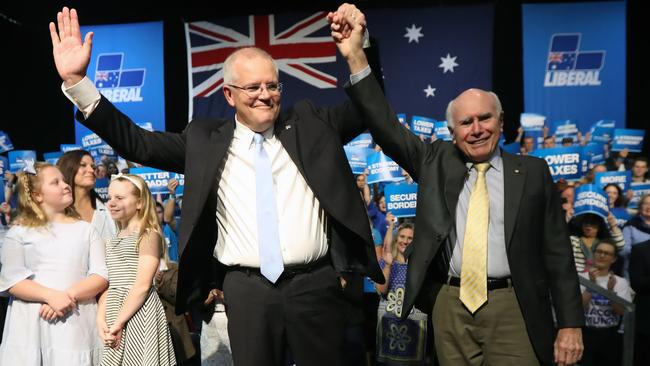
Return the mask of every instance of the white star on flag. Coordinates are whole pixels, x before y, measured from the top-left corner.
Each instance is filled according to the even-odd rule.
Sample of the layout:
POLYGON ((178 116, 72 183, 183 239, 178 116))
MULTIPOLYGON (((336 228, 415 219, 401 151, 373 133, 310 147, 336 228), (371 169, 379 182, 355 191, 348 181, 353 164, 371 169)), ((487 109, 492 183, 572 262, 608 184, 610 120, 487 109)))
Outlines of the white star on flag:
POLYGON ((448 71, 454 72, 454 67, 460 66, 455 62, 457 57, 458 56, 451 57, 449 53, 445 56, 447 57, 442 57, 440 58, 442 62, 438 67, 443 68, 443 73, 445 73, 448 71))
POLYGON ((424 36, 421 32, 422 28, 423 27, 416 27, 415 24, 412 24, 411 28, 405 28, 407 32, 404 36, 404 37, 409 39, 409 44, 413 41, 414 41, 419 44, 419 38, 424 36))
POLYGON ((426 89, 424 89, 422 90, 426 93, 425 97, 427 98, 431 96, 431 97, 435 97, 435 94, 436 88, 431 88, 433 87, 429 84, 426 89))

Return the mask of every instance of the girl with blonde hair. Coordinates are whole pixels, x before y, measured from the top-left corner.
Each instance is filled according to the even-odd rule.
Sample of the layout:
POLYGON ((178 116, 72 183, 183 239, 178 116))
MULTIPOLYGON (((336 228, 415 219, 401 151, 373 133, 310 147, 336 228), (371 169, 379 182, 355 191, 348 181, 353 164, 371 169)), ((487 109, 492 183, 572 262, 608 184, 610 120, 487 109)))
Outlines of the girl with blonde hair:
POLYGON ((70 187, 65 182, 62 174, 56 167, 49 164, 27 161, 24 171, 18 174, 19 213, 14 226, 7 232, 1 254, 2 269, 0 273, 0 294, 11 297, 0 350, 0 365, 99 365, 101 350, 101 342, 97 336, 95 319, 97 310, 96 296, 107 287, 107 272, 104 259, 104 246, 102 240, 90 224, 80 219, 72 207, 73 200, 70 187))
POLYGON ((163 239, 156 212, 153 198, 144 180, 140 176, 119 174, 113 177, 108 188, 109 198, 107 205, 112 217, 117 222, 118 234, 106 246, 106 256, 110 285, 108 289, 100 298, 97 320, 100 335, 105 345, 101 365, 176 365, 174 352, 164 309, 153 285, 153 281, 160 264, 160 260, 164 253, 163 239))

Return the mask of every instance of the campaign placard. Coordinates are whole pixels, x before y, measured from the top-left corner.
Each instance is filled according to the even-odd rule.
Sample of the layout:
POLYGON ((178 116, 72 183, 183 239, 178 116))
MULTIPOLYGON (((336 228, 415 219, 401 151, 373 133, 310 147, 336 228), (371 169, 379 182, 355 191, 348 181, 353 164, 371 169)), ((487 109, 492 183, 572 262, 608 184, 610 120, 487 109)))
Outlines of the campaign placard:
POLYGON ((452 141, 452 137, 447 121, 436 121, 435 123, 434 132, 436 135, 437 139, 441 139, 445 141, 452 141))
POLYGON ((20 171, 24 168, 25 164, 25 160, 30 160, 34 162, 36 161, 36 152, 32 150, 13 150, 8 153, 9 166, 9 170, 13 173, 20 171))
POLYGON ((0 156, 0 177, 2 177, 3 176, 5 171, 9 169, 9 163, 7 158, 3 156, 0 156))
POLYGON ((582 147, 578 146, 573 146, 569 147, 560 147, 544 149, 539 149, 532 152, 531 155, 545 159, 549 167, 552 176, 555 181, 562 179, 570 181, 579 180, 582 175, 582 147))
POLYGON ((61 144, 60 146, 60 150, 64 153, 70 151, 78 150, 82 150, 84 148, 80 145, 76 144, 61 144))
POLYGON ((368 155, 373 154, 375 150, 364 147, 356 146, 344 146, 344 150, 350 166, 354 174, 363 174, 366 168, 367 164, 367 159, 368 155))
POLYGON ((583 158, 586 162, 587 168, 590 169, 597 165, 605 163, 605 148, 603 143, 589 143, 583 147, 583 158))
POLYGON ((629 201, 628 206, 630 208, 637 209, 641 198, 642 197, 647 194, 650 194, 650 183, 637 183, 633 182, 629 185, 633 193, 632 199, 629 201))
POLYGON ((0 131, 0 153, 3 153, 14 149, 13 145, 10 139, 8 134, 3 131, 0 131))
POLYGON ((594 183, 601 188, 603 188, 609 184, 614 184, 618 185, 620 189, 624 192, 628 190, 632 179, 632 175, 631 171, 609 171, 605 172, 601 172, 595 173, 594 178, 594 183))
POLYGON ((176 190, 176 195, 180 197, 183 193, 184 183, 184 175, 182 174, 174 173, 148 167, 130 168, 130 174, 141 176, 147 184, 152 194, 168 194, 169 192, 167 186, 170 179, 174 178, 179 181, 179 185, 176 190))
POLYGON ((385 186, 384 192, 386 203, 386 211, 391 213, 396 217, 413 217, 416 215, 417 199, 417 194, 418 188, 417 184, 390 184, 385 186))
POLYGON ((588 213, 596 214, 606 220, 609 212, 608 205, 608 199, 606 193, 596 185, 591 184, 589 185, 583 185, 578 188, 575 193, 574 208, 574 216, 577 216, 588 213))
POLYGON ((380 151, 372 154, 367 157, 367 168, 369 172, 367 180, 368 184, 371 184, 379 182, 394 182, 404 180, 402 174, 402 169, 391 159, 382 152, 380 151))
POLYGON ((362 133, 355 138, 346 145, 346 146, 357 147, 374 148, 374 143, 370 133, 362 133))
POLYGON ((574 142, 578 141, 578 127, 575 121, 571 120, 553 120, 551 126, 551 135, 555 135, 555 140, 557 143, 561 143, 562 139, 568 137, 572 138, 574 142))
POLYGON ((631 152, 641 152, 642 150, 645 130, 637 129, 615 129, 612 144, 611 151, 620 151, 626 149, 631 152))
POLYGON ((57 164, 59 158, 63 155, 63 152, 60 151, 54 152, 43 153, 45 162, 50 163, 48 164, 56 165, 56 162, 57 164))
POLYGON ((412 116, 410 126, 413 133, 419 136, 422 136, 429 139, 433 133, 435 126, 436 120, 432 118, 420 116, 412 116))
POLYGON ((616 124, 616 122, 612 120, 600 120, 595 122, 590 129, 591 137, 591 141, 595 142, 608 143, 612 140, 613 135, 616 124))
POLYGON ((108 187, 111 181, 107 178, 102 178, 96 180, 94 191, 98 194, 102 201, 106 202, 108 199, 108 187))

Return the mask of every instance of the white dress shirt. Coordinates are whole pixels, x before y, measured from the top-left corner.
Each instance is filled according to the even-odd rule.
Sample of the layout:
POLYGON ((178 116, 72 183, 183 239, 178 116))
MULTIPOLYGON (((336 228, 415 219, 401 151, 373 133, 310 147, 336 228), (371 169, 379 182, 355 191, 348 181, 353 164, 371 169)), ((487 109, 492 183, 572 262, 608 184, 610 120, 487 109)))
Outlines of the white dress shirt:
MULTIPOLYGON (((255 146, 253 140, 254 132, 236 120, 234 136, 228 150, 227 155, 219 170, 217 214, 218 237, 214 252, 219 261, 227 265, 238 265, 250 267, 259 267, 259 253, 257 229, 255 173, 254 164, 255 146)), ((328 249, 327 236, 327 217, 318 200, 280 142, 270 129, 263 133, 265 138, 263 146, 271 162, 277 208, 279 234, 284 264, 288 265, 310 263, 326 255, 328 249)))
MULTIPOLYGON (((218 238, 214 251, 215 257, 224 265, 238 265, 250 267, 259 267, 259 254, 257 232, 253 131, 237 121, 233 138, 226 157, 219 167, 219 181, 215 182, 218 196, 217 213, 218 238)), ((272 129, 264 132, 265 140, 263 145, 272 163, 272 170, 278 213, 278 223, 283 259, 285 266, 310 263, 326 255, 328 249, 327 234, 327 217, 318 200, 280 142, 274 135, 272 129)), ((86 118, 94 111, 100 100, 100 95, 90 79, 86 78, 70 88, 61 87, 64 93, 82 112, 86 118)), ((368 68, 354 76, 365 76, 371 72, 368 68)))

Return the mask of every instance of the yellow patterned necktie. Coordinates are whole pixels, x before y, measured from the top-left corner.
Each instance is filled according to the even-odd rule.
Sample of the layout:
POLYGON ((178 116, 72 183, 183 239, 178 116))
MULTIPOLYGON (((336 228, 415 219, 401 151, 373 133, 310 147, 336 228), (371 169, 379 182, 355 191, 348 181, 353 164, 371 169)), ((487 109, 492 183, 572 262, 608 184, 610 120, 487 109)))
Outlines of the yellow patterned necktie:
POLYGON ((489 201, 485 174, 490 167, 490 163, 479 163, 473 165, 478 173, 477 179, 470 196, 467 214, 465 233, 463 243, 461 270, 460 300, 473 315, 487 300, 487 256, 489 209, 489 201))

